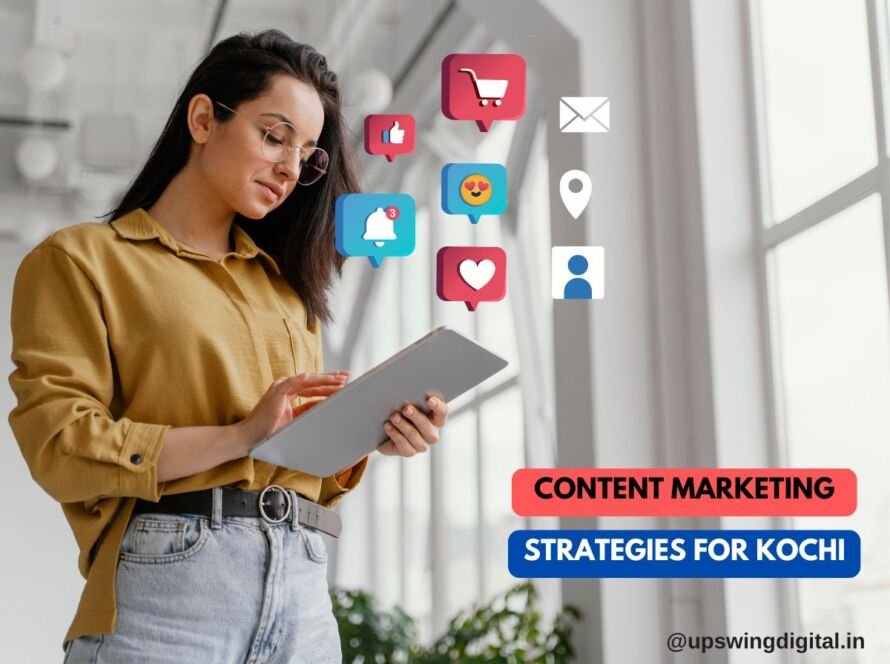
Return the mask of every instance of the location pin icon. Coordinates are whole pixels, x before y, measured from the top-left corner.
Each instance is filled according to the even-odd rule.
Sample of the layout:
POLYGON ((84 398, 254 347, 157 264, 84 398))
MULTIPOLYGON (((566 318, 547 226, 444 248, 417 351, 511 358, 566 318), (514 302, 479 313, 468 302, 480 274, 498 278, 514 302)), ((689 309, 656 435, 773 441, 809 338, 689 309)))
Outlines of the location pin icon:
POLYGON ((578 219, 583 212, 590 201, 592 185, 591 180, 587 173, 579 169, 570 170, 563 174, 560 181, 560 196, 565 206, 574 219, 578 219), (571 182, 579 182, 581 186, 580 190, 576 192, 570 189, 571 182))

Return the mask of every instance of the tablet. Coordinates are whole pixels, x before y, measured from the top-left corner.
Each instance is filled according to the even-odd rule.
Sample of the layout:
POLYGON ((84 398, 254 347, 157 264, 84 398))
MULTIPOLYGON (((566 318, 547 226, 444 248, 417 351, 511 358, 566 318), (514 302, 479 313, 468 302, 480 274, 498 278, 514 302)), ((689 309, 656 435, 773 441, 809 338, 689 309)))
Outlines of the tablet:
POLYGON ((407 402, 413 403, 424 412, 428 411, 426 394, 435 394, 447 402, 466 392, 507 366, 507 361, 455 331, 444 326, 436 329, 351 382, 259 443, 249 454, 255 459, 324 477, 350 465, 371 452, 388 438, 383 429, 384 422, 407 402))

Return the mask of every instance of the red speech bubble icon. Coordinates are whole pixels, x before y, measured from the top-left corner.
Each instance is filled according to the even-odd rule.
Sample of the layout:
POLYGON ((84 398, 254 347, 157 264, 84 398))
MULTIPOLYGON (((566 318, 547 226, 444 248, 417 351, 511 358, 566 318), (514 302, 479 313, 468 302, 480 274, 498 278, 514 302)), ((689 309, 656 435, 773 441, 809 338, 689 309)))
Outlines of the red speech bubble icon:
POLYGON ((445 301, 464 301, 469 311, 474 311, 481 301, 498 301, 504 298, 506 293, 506 254, 501 247, 442 247, 437 254, 437 274, 436 289, 438 297, 445 301))
POLYGON ((364 126, 364 144, 366 152, 373 155, 384 155, 390 163, 398 156, 413 153, 415 149, 416 127, 414 116, 407 114, 376 114, 366 116, 364 126))
POLYGON ((445 116, 454 120, 475 120, 481 131, 488 131, 493 122, 499 120, 515 120, 523 116, 525 109, 526 85, 526 65, 524 59, 516 54, 452 54, 443 59, 441 75, 442 87, 442 111, 445 116))

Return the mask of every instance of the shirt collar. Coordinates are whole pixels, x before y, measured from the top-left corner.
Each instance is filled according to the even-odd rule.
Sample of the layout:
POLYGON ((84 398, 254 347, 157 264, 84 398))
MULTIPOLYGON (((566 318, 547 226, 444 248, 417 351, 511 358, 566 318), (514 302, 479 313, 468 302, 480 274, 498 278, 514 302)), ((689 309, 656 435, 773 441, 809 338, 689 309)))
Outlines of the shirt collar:
MULTIPOLYGON (((180 244, 169 232, 166 228, 149 215, 144 209, 139 208, 112 221, 111 225, 121 238, 132 240, 145 240, 157 238, 162 244, 178 254, 185 253, 194 254, 199 253, 185 245, 180 244)), ((259 255, 270 265, 277 274, 282 274, 278 264, 268 253, 256 245, 252 237, 237 224, 233 224, 233 230, 235 245, 235 254, 242 258, 252 258, 259 255)))

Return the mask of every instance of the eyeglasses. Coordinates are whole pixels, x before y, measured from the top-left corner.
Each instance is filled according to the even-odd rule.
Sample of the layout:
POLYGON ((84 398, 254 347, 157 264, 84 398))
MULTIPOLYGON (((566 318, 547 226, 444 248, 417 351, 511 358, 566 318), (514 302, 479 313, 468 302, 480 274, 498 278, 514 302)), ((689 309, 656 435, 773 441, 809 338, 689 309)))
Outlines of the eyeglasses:
MULTIPOLYGON (((296 144, 297 130, 292 124, 283 121, 272 125, 268 125, 258 120, 251 119, 257 126, 264 130, 264 134, 261 149, 262 155, 268 160, 275 163, 282 162, 295 152, 299 152, 298 175, 297 182, 302 185, 310 185, 318 181, 327 171, 329 163, 329 155, 324 149, 316 147, 308 149, 296 144)), ((241 115, 239 112, 220 102, 214 102, 234 114, 241 115)))

